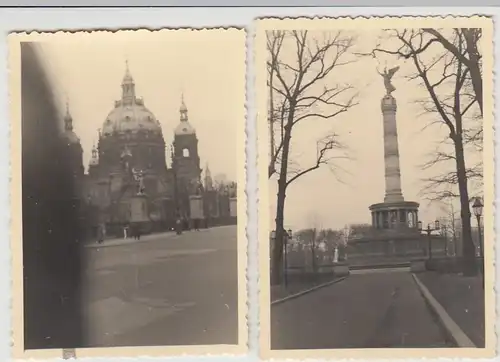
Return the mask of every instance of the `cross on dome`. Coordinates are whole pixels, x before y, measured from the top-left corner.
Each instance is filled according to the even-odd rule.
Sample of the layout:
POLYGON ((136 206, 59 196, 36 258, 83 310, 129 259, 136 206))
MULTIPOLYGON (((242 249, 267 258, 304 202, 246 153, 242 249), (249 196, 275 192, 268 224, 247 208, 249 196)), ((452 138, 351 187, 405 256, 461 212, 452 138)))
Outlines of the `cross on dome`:
POLYGON ((134 83, 133 78, 130 72, 129 66, 129 62, 127 58, 125 61, 126 68, 125 71, 125 73, 122 84, 129 83, 134 83))
POLYGON ((187 111, 188 113, 187 107, 184 100, 184 95, 185 94, 181 93, 181 104, 180 109, 181 117, 181 121, 186 121, 188 120, 187 111))

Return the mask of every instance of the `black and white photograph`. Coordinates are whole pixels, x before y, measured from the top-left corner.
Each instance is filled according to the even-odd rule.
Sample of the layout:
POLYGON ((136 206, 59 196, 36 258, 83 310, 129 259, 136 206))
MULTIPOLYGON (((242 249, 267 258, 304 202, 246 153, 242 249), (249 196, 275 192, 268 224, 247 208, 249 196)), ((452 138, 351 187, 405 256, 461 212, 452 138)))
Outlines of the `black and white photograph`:
POLYGON ((246 349, 246 273, 245 126, 245 31, 241 29, 180 30, 11 34, 10 39, 10 74, 12 166, 12 203, 13 353, 19 358, 161 355, 220 353, 243 353, 246 349))
POLYGON ((435 18, 372 18, 261 19, 257 24, 256 60, 258 105, 260 223, 261 355, 267 358, 491 357, 495 355, 493 241, 493 56, 492 19, 487 17, 435 18))

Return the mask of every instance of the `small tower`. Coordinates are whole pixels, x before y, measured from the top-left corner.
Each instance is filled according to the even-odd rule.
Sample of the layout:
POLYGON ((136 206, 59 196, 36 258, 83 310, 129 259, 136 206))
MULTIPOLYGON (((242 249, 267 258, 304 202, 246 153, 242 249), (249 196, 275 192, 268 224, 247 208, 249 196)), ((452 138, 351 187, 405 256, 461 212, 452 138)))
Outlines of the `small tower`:
POLYGON ((188 110, 184 101, 184 97, 182 94, 181 101, 181 105, 179 110, 180 114, 180 121, 174 132, 174 163, 176 166, 176 173, 178 181, 185 187, 189 194, 195 194, 197 185, 200 183, 201 170, 200 165, 200 161, 198 153, 198 141, 194 127, 190 124, 188 116, 188 110))
POLYGON ((67 100, 66 105, 66 113, 64 117, 64 126, 65 132, 73 132, 73 120, 69 110, 69 104, 67 100))
POLYGON ((207 162, 205 170, 205 181, 204 179, 205 189, 207 191, 212 191, 213 189, 213 181, 211 175, 211 173, 207 162))
POLYGON ((66 101, 66 111, 64 117, 63 116, 64 126, 63 139, 66 146, 64 157, 70 168, 71 168, 74 182, 75 191, 75 195, 81 196, 83 190, 82 187, 82 183, 84 174, 83 159, 83 149, 81 145, 79 137, 76 134, 73 129, 73 119, 69 109, 69 103, 66 101))
POLYGON ((91 153, 91 158, 89 162, 89 174, 92 178, 93 177, 96 175, 97 175, 97 171, 99 164, 98 151, 96 146, 94 142, 91 153))

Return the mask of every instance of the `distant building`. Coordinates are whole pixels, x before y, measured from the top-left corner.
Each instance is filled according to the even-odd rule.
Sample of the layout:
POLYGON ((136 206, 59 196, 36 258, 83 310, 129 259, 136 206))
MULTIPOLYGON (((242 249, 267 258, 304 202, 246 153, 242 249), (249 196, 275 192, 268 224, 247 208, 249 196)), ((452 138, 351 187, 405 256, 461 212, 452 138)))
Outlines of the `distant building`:
POLYGON ((127 66, 121 86, 122 90, 122 98, 114 102, 114 106, 106 118, 99 132, 97 145, 93 146, 87 174, 85 174, 82 162, 83 151, 78 136, 73 132, 72 121, 68 106, 66 114, 64 136, 68 143, 68 154, 73 160, 75 177, 81 180, 79 193, 86 206, 84 219, 87 225, 91 225, 94 229, 99 225, 105 224, 107 233, 120 235, 123 227, 131 222, 131 200, 141 191, 147 201, 147 221, 144 226, 147 231, 172 229, 177 218, 183 219, 188 227, 191 216, 193 204, 190 200, 193 195, 201 196, 204 219, 211 225, 234 223, 237 216, 230 213, 231 197, 236 204, 236 193, 231 191, 231 184, 222 184, 215 188, 207 165, 203 183, 201 179, 200 156, 198 152, 198 140, 195 129, 189 121, 187 107, 182 97, 180 108, 180 120, 174 131, 174 140, 170 148, 166 145, 160 123, 154 115, 145 105, 144 100, 136 95, 134 80, 127 66), (165 147, 172 157, 171 168, 167 167, 165 147), (142 184, 143 190, 138 190, 142 184))

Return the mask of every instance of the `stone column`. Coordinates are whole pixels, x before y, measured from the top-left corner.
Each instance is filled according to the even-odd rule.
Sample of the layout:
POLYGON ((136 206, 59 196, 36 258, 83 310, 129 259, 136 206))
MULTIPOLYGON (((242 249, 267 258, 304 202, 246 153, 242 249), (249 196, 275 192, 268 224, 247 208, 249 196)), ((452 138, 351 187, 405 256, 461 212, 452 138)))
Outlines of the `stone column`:
POLYGON ((237 217, 237 199, 236 197, 232 197, 229 199, 230 205, 230 216, 233 217, 237 217))
POLYGON ((382 98, 381 106, 383 117, 384 141, 385 180, 386 192, 384 202, 397 202, 404 201, 401 188, 400 164, 399 159, 398 140, 396 118, 396 114, 397 106, 395 98, 390 95, 387 95, 382 98))
POLYGON ((203 206, 203 200, 201 196, 202 195, 190 195, 189 198, 190 215, 191 219, 195 220, 199 220, 204 219, 203 206))
POLYGON ((130 210, 129 208, 130 214, 130 222, 134 223, 149 222, 149 217, 147 203, 147 199, 145 195, 141 194, 138 194, 133 196, 130 200, 130 210))

